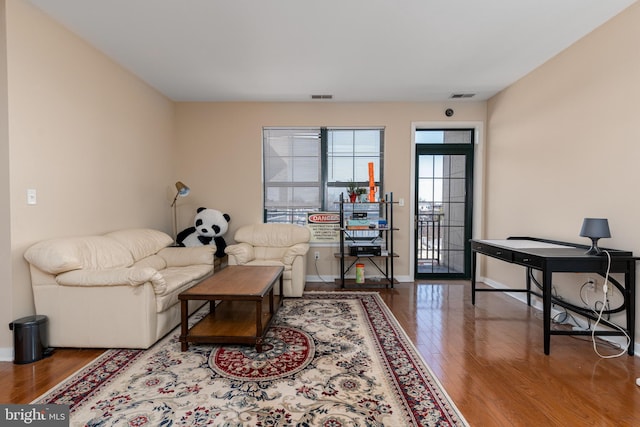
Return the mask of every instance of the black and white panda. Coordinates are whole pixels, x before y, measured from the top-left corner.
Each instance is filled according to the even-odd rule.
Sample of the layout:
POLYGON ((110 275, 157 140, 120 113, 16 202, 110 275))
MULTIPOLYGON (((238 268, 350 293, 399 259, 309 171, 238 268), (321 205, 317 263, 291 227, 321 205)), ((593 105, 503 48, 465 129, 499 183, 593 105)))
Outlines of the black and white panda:
POLYGON ((225 256, 226 242, 222 236, 227 232, 230 216, 214 209, 201 207, 197 209, 194 221, 194 226, 188 228, 182 231, 177 234, 176 243, 180 246, 188 247, 210 245, 215 245, 216 249, 215 256, 221 258, 225 256))

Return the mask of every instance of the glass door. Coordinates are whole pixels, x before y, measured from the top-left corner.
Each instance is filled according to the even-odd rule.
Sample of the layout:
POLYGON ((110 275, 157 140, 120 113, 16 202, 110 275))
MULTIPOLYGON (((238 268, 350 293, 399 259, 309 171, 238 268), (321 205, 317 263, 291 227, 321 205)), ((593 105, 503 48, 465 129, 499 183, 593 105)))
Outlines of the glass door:
POLYGON ((473 129, 454 129, 452 130, 416 130, 416 154, 415 233, 415 279, 442 278, 470 278, 470 251, 472 200, 473 178, 473 129))

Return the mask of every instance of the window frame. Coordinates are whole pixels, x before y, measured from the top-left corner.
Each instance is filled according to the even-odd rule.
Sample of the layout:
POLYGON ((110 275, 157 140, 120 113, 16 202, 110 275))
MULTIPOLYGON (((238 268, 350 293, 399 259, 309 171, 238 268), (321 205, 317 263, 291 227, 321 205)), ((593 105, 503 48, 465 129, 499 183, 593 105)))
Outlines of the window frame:
MULTIPOLYGON (((331 127, 323 126, 319 127, 311 126, 308 127, 263 127, 262 155, 263 159, 263 222, 268 223, 274 214, 278 212, 277 208, 267 206, 267 192, 270 187, 297 187, 293 185, 288 186, 281 184, 269 185, 267 178, 268 168, 266 157, 268 146, 267 132, 275 130, 282 131, 290 130, 294 133, 302 131, 312 131, 319 130, 320 138, 320 163, 318 188, 320 205, 318 209, 312 208, 307 209, 292 207, 285 207, 280 210, 280 214, 290 223, 306 224, 306 213, 323 211, 338 212, 339 194, 336 200, 332 200, 334 193, 330 195, 332 189, 343 189, 342 193, 346 196, 346 181, 330 180, 329 159, 329 136, 331 132, 342 131, 354 131, 353 143, 355 148, 356 140, 355 133, 359 131, 378 131, 378 149, 375 157, 378 167, 374 170, 377 177, 375 184, 379 192, 377 196, 384 193, 384 144, 385 128, 381 126, 357 127, 331 127), (303 222, 301 216, 303 211, 305 219, 303 222)), ((368 180, 355 181, 359 186, 369 188, 368 180)), ((355 179, 357 172, 354 168, 351 172, 351 179, 355 179)), ((350 157, 357 160, 354 149, 350 157)), ((373 157, 370 152, 367 157, 373 157)))

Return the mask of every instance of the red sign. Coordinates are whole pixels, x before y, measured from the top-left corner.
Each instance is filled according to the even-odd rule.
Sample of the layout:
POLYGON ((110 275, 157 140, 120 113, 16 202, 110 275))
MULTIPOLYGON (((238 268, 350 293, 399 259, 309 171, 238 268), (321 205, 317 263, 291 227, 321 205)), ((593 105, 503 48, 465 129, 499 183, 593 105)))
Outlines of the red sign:
POLYGON ((308 215, 308 223, 319 224, 335 224, 340 222, 340 218, 338 213, 312 213, 308 215))
POLYGON ((339 212, 314 212, 310 213, 307 213, 307 226, 311 232, 311 242, 322 242, 331 243, 339 241, 340 216, 339 212))

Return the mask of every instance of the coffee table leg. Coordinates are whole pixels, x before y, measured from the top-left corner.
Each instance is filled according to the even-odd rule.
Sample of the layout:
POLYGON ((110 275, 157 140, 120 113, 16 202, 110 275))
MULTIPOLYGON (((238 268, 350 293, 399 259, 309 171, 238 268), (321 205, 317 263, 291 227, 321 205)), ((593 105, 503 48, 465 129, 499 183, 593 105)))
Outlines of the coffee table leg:
POLYGON ((181 344, 181 351, 185 352, 188 348, 187 336, 188 332, 188 300, 181 300, 181 334, 180 338, 181 344))
POLYGON ((274 290, 272 287, 269 293, 269 311, 272 315, 274 312, 274 290))
POLYGON ((262 308, 263 300, 261 299, 256 302, 256 351, 260 353, 262 350, 262 345, 263 341, 262 336, 263 332, 262 327, 262 308))

